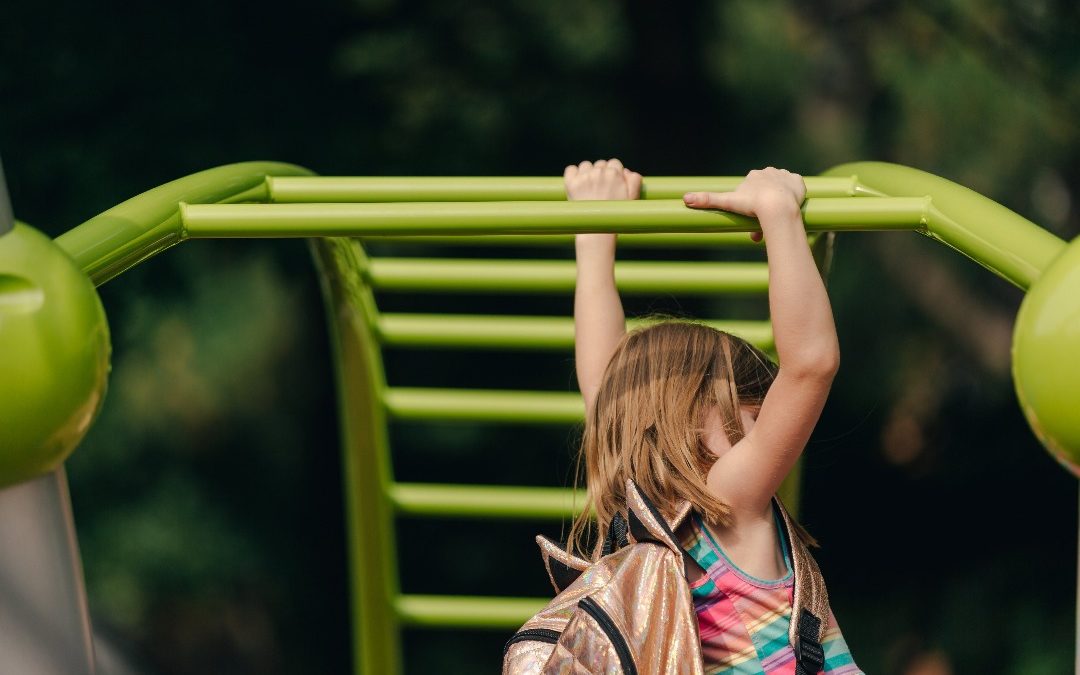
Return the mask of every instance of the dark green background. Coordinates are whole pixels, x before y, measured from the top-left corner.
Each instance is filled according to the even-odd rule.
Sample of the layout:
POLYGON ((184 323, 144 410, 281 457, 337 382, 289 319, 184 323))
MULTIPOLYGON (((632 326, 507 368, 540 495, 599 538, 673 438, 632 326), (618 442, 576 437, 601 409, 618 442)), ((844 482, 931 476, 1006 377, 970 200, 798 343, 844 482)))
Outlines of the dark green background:
MULTIPOLYGON (((768 164, 810 174, 847 160, 878 159, 911 165, 968 184, 1070 240, 1080 229, 1075 203, 1080 177, 1080 17, 1075 3, 962 1, 687 2, 453 1, 194 2, 188 4, 96 2, 4 3, 0 12, 0 145, 17 215, 54 236, 137 192, 209 166, 251 159, 289 160, 328 175, 554 175, 568 162, 614 156, 646 174, 738 174, 768 164)), ((94 621, 105 650, 147 673, 336 673, 348 670, 348 615, 334 401, 321 301, 307 251, 301 242, 196 242, 171 251, 101 288, 114 340, 114 368, 104 413, 68 466, 94 621)), ((824 545, 818 554, 841 626, 860 665, 870 673, 1064 673, 1073 659, 1076 533, 1076 483, 1039 448, 1020 415, 1008 374, 1010 329, 1022 294, 976 265, 909 233, 840 236, 830 288, 843 352, 841 373, 807 456, 803 520, 824 545)), ((548 593, 531 534, 560 529, 550 523, 486 526, 457 522, 402 524, 402 587, 412 592, 548 593)), ((444 426, 393 430, 400 477, 556 484, 566 482, 576 431, 444 426)), ((389 355, 391 383, 509 386, 499 375, 513 368, 515 386, 574 387, 570 356, 389 355)), ((409 672, 491 672, 497 668, 505 633, 413 632, 407 636, 409 672)), ((718 305, 628 300, 628 310, 713 311, 718 305)), ((431 307, 431 300, 395 298, 386 307, 431 307)), ((569 313, 569 297, 536 310, 569 313)), ((479 297, 492 310, 511 306, 479 297)))

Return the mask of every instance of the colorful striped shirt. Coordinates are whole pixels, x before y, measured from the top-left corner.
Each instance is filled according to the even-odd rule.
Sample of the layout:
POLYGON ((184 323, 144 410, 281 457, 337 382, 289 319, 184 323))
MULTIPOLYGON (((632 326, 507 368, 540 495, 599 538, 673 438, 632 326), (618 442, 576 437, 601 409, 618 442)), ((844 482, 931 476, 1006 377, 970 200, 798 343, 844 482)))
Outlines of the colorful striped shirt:
MULTIPOLYGON (((795 654, 788 637, 794 590, 794 577, 788 545, 780 517, 774 510, 787 572, 784 577, 774 580, 758 579, 739 569, 726 555, 696 512, 688 518, 682 545, 707 573, 690 585, 697 615, 706 675, 795 675, 795 654)), ((834 616, 830 611, 828 628, 822 643, 825 659, 823 672, 827 675, 861 675, 862 671, 856 666, 834 616)))

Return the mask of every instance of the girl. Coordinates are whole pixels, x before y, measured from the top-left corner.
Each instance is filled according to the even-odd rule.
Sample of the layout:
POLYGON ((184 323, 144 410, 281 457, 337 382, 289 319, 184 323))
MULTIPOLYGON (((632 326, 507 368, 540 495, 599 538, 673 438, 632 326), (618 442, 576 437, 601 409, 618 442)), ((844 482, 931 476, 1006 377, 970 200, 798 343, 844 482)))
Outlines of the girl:
MULTIPOLYGON (((610 523, 624 503, 626 479, 633 478, 645 495, 667 515, 676 503, 687 499, 696 508, 675 533, 700 569, 687 566, 707 674, 795 674, 795 654, 788 640, 794 581, 789 549, 772 497, 800 455, 818 419, 839 364, 839 348, 828 297, 808 246, 800 209, 806 190, 800 175, 770 168, 751 172, 733 193, 686 193, 687 207, 721 209, 758 218, 762 230, 750 237, 764 240, 769 263, 769 304, 780 368, 742 339, 699 324, 670 320, 628 333, 613 274, 616 234, 584 234, 576 236, 577 280, 574 305, 576 370, 587 413, 582 447, 588 490, 587 505, 571 527, 570 546, 582 551, 591 511, 595 510, 599 532, 591 559, 597 560, 610 523)), ((567 197, 574 200, 636 199, 643 179, 613 159, 568 166, 564 174, 567 197)), ((832 614, 824 641, 825 673, 834 675, 859 673, 832 614)))

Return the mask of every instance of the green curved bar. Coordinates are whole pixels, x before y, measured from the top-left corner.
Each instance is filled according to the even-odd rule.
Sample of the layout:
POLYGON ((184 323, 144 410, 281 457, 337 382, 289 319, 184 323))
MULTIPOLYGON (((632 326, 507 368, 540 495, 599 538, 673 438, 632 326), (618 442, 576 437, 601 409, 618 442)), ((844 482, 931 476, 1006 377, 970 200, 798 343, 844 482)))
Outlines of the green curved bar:
MULTIPOLYGON (((343 177, 321 176, 300 178, 271 176, 266 181, 269 201, 276 203, 391 202, 565 201, 565 189, 562 177, 343 177)), ((677 199, 689 191, 733 191, 743 177, 694 177, 645 177, 642 186, 642 199, 677 199)), ((852 177, 810 177, 805 178, 808 197, 839 197, 860 196, 870 194, 852 177)))
POLYGON ((881 162, 858 162, 840 165, 827 171, 822 175, 855 176, 860 184, 893 197, 931 197, 933 206, 928 212, 927 228, 921 232, 951 247, 1022 289, 1027 289, 1066 245, 1060 238, 994 201, 972 190, 935 175, 909 167, 881 162))
POLYGON ((56 238, 55 242, 71 256, 98 287, 131 267, 184 240, 178 213, 179 203, 224 203, 266 199, 265 180, 269 174, 308 175, 311 171, 295 165, 273 162, 246 162, 217 167, 181 178, 145 192, 102 213, 56 238))
POLYGON ((386 495, 392 479, 386 412, 380 397, 387 388, 380 350, 371 330, 376 314, 373 295, 358 271, 366 265, 363 252, 356 241, 343 239, 315 239, 310 242, 322 288, 334 360, 345 491, 347 545, 350 574, 351 629, 354 667, 358 673, 400 673, 400 626, 393 608, 399 594, 395 536, 392 508, 386 495))

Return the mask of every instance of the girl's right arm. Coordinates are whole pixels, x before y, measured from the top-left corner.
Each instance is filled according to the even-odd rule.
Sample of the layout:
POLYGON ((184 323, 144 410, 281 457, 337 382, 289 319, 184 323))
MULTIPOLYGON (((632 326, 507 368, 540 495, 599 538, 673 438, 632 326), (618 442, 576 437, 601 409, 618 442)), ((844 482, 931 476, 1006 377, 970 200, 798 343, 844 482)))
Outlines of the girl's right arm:
POLYGON ((802 452, 818 420, 839 365, 839 346, 829 300, 820 274, 808 246, 800 207, 805 194, 804 182, 799 175, 772 168, 751 172, 734 193, 688 193, 684 201, 691 207, 720 209, 758 217, 764 239, 768 261, 770 313, 780 367, 750 431, 715 463, 707 477, 709 489, 732 508, 733 512, 768 513, 771 498, 802 452))
MULTIPOLYGON (((592 409, 604 372, 618 342, 625 333, 625 317, 614 279, 614 266, 616 235, 607 233, 580 234, 575 237, 576 279, 574 302, 575 352, 576 373, 587 413, 592 409)), ((564 175, 567 197, 571 200, 596 200, 637 199, 641 185, 641 176, 624 168, 619 160, 613 159, 567 166, 564 175)))

